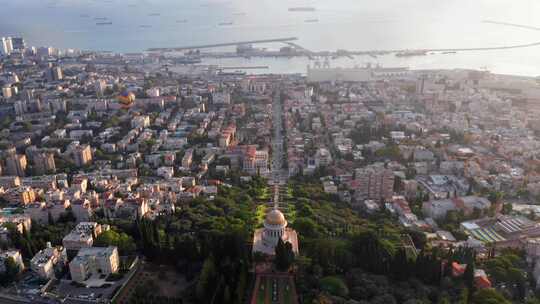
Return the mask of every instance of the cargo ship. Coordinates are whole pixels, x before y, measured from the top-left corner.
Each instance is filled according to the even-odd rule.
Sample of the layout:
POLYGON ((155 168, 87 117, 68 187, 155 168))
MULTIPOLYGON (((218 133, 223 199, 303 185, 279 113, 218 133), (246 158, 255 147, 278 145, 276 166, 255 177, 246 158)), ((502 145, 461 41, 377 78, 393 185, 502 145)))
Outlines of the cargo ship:
POLYGON ((395 55, 397 57, 408 57, 419 56, 423 56, 427 55, 427 52, 425 51, 403 51, 405 52, 400 52, 395 55))
POLYGON ((245 76, 247 74, 246 72, 237 70, 238 71, 228 72, 224 72, 222 71, 218 72, 218 76, 245 76))
POLYGON ((193 57, 177 57, 179 58, 174 58, 174 63, 179 64, 197 64, 202 62, 203 61, 199 58, 193 57))
POLYGON ((316 19, 307 19, 303 22, 308 23, 316 23, 320 20, 316 19))
POLYGON ((182 19, 180 20, 176 20, 176 23, 186 23, 189 21, 186 19, 182 19))
POLYGON ((148 14, 148 16, 157 17, 155 16, 160 16, 160 13, 150 13, 152 14, 148 14))
POLYGON ((287 11, 292 12, 312 12, 317 10, 313 7, 291 7, 287 9, 289 10, 287 11))
POLYGON ((222 22, 217 25, 221 26, 229 26, 235 24, 232 22, 222 22))
POLYGON ((96 25, 100 25, 101 26, 106 25, 110 25, 114 24, 111 22, 97 22, 96 25))

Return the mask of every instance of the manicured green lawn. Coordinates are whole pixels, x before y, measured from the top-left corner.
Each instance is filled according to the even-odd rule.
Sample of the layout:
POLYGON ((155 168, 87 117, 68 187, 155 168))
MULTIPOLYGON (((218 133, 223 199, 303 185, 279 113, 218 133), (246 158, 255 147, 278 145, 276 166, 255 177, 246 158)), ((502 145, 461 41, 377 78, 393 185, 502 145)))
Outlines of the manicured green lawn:
POLYGON ((294 298, 293 300, 292 285, 290 284, 290 280, 287 278, 288 279, 283 279, 281 280, 282 288, 284 303, 286 304, 290 304, 295 303, 294 298))
POLYGON ((257 303, 261 304, 265 304, 266 289, 268 288, 267 284, 266 279, 262 278, 261 279, 258 290, 257 299, 257 303))
POLYGON ((267 207, 265 204, 261 204, 257 206, 256 211, 257 227, 260 227, 264 221, 266 215, 266 211, 267 207))
POLYGON ((296 209, 293 203, 287 203, 282 205, 282 211, 284 214, 288 222, 291 223, 295 221, 296 217, 296 209))
POLYGON ((257 196, 257 200, 268 201, 266 200, 270 199, 270 191, 268 187, 264 187, 261 194, 257 196))
POLYGON ((287 187, 287 198, 292 198, 293 196, 293 190, 290 184, 288 184, 287 187))
POLYGON ((297 303, 296 299, 294 299, 293 288, 292 284, 295 284, 288 278, 283 277, 277 278, 278 282, 277 288, 278 288, 278 302, 272 302, 273 286, 272 288, 273 277, 261 277, 260 282, 258 287, 257 302, 259 304, 266 304, 266 299, 270 302, 268 303, 293 304, 297 303))

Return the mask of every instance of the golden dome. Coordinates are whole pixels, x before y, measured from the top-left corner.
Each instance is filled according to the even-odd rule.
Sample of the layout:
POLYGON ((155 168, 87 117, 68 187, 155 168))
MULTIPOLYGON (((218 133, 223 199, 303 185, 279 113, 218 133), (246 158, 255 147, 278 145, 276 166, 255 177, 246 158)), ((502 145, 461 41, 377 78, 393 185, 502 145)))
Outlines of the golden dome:
POLYGON ((266 216, 265 223, 271 225, 286 225, 287 222, 286 221, 284 216, 282 212, 277 209, 273 209, 273 210, 269 212, 266 216))

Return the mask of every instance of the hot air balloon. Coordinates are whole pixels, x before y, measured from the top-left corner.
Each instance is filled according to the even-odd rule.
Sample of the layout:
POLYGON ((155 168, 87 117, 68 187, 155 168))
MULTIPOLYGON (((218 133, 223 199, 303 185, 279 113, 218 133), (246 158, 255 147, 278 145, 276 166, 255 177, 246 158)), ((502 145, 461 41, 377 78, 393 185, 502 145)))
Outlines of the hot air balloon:
POLYGON ((129 108, 135 100, 135 96, 132 92, 124 91, 117 97, 117 99, 124 109, 125 108, 129 108))

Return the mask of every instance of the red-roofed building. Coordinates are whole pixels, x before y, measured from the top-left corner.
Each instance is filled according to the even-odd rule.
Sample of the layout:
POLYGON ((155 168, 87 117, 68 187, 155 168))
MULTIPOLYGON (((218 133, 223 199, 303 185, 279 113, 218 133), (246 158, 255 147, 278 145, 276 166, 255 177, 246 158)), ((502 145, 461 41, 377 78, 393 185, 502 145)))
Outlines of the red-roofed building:
POLYGON ((476 287, 479 289, 491 288, 492 286, 491 282, 490 281, 487 277, 488 276, 475 276, 474 280, 475 282, 476 287))
POLYGON ((201 193, 203 190, 203 188, 199 186, 193 186, 186 190, 188 193, 192 194, 193 197, 198 197, 201 193))
POLYGON ((215 179, 210 179, 212 180, 208 180, 208 185, 218 186, 223 184, 223 182, 219 180, 215 179))
MULTIPOLYGON (((491 282, 487 276, 484 270, 480 269, 475 269, 474 276, 474 282, 477 288, 482 289, 487 288, 491 288, 492 286, 491 282)), ((467 266, 467 264, 460 264, 456 262, 452 262, 452 276, 456 277, 461 276, 465 273, 467 266)))
POLYGON ((466 268, 466 264, 460 264, 456 262, 452 262, 452 276, 456 277, 464 274, 466 268))

